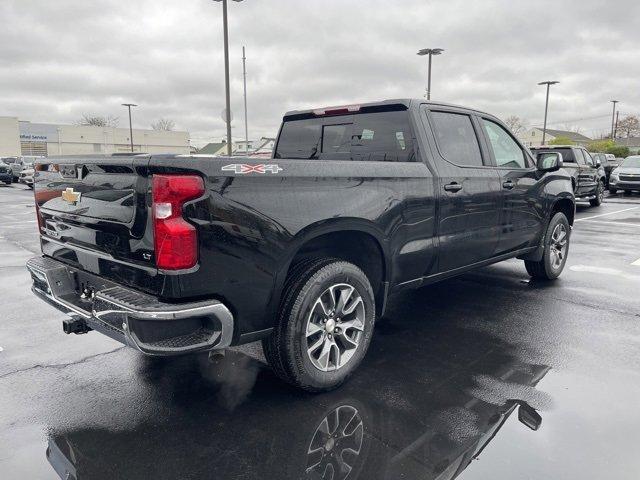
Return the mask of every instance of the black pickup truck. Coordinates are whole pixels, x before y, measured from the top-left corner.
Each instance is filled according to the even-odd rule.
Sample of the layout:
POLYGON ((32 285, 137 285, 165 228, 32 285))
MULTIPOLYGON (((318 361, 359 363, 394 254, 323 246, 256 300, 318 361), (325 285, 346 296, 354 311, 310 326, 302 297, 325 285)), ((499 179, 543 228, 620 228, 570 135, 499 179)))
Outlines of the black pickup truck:
POLYGON ((214 350, 262 339, 265 356, 280 377, 311 392, 339 386, 363 359, 373 333, 375 319, 383 314, 388 296, 402 289, 424 285, 512 257, 523 259, 528 273, 536 279, 555 279, 566 262, 575 207, 571 178, 562 168, 561 154, 550 152, 534 158, 496 117, 474 110, 418 100, 395 100, 291 112, 284 116, 272 159, 171 155, 52 157, 37 163, 33 179, 42 254, 28 261, 34 293, 70 315, 63 325, 67 334, 97 330, 152 356, 214 350))

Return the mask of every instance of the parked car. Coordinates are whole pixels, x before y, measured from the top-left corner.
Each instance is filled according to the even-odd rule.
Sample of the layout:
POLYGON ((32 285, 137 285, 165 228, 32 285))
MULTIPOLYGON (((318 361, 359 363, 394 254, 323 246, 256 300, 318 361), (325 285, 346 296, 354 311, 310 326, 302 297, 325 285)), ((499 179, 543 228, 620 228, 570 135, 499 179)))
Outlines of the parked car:
POLYGON ((548 153, 552 152, 561 154, 564 169, 571 175, 576 201, 589 201, 591 206, 599 206, 603 202, 606 183, 606 175, 603 167, 599 160, 594 160, 588 151, 582 147, 576 146, 569 145, 565 146, 553 146, 531 147, 532 153, 537 154, 546 152, 548 153))
POLYGON ((33 184, 34 166, 27 164, 20 174, 19 178, 19 182, 28 186, 33 189, 33 184))
POLYGON ((6 164, 7 163, 0 162, 0 182, 5 183, 3 184, 9 185, 11 184, 13 180, 13 176, 11 170, 10 165, 6 164))
POLYGON ((610 194, 616 194, 618 190, 623 190, 626 194, 630 193, 634 190, 640 190, 640 155, 628 156, 612 173, 610 181, 609 190, 610 194))
POLYGON ((600 153, 590 153, 591 156, 596 162, 600 162, 604 170, 606 178, 606 185, 608 188, 609 184, 610 175, 613 170, 614 169, 619 166, 619 162, 614 155, 610 154, 600 153))
POLYGON ((388 296, 409 287, 418 287, 509 258, 523 259, 529 276, 545 280, 558 278, 566 262, 575 207, 571 178, 561 167, 561 153, 540 151, 535 158, 496 117, 472 109, 417 100, 399 100, 289 112, 285 114, 272 159, 159 155, 60 157, 43 159, 33 178, 42 254, 27 263, 35 294, 72 316, 62 323, 66 333, 101 332, 150 355, 167 355, 220 349, 261 339, 266 357, 279 377, 310 392, 338 387, 361 363, 373 335, 375 318, 383 315, 388 296))

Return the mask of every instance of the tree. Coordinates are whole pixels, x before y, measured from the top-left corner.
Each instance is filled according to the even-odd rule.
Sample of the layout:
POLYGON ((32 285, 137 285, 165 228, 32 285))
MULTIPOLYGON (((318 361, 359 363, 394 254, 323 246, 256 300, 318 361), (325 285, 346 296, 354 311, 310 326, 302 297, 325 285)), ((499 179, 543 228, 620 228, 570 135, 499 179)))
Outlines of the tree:
POLYGON ((151 124, 152 129, 158 131, 172 131, 175 127, 175 123, 173 120, 162 118, 161 117, 158 121, 151 124))
POLYGON ((622 119, 617 122, 616 130, 616 137, 623 138, 635 137, 640 135, 640 121, 637 116, 633 115, 628 115, 622 119))
POLYGON ((520 117, 512 115, 505 119, 505 123, 514 134, 518 135, 523 132, 526 128, 525 122, 520 119, 520 117))
POLYGON ((548 145, 573 145, 576 143, 567 137, 559 136, 548 142, 547 141, 548 145))
POLYGON ((118 117, 108 116, 107 117, 101 116, 94 116, 86 114, 83 114, 82 118, 76 124, 86 126, 109 127, 117 127, 119 122, 118 117))

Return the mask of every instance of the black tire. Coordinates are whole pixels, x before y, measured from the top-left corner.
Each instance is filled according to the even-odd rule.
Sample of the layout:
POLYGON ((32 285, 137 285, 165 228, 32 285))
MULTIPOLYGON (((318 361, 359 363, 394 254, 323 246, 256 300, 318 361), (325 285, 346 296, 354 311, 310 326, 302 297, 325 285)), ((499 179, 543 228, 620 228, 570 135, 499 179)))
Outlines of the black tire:
POLYGON ((600 206, 602 203, 604 198, 604 194, 605 188, 604 182, 600 181, 599 180, 596 190, 596 198, 591 200, 590 201, 590 205, 594 207, 600 206))
POLYGON ((613 188, 609 188, 609 193, 613 195, 617 194, 617 189, 613 188))
POLYGON ((557 212, 552 218, 547 228, 544 239, 544 250, 542 258, 540 261, 525 260, 525 266, 528 273, 533 279, 548 280, 552 280, 557 278, 561 273, 565 265, 569 251, 571 228, 566 216, 561 212, 557 212), (554 256, 553 250, 558 248, 554 239, 556 228, 563 228, 566 235, 566 242, 561 251, 561 261, 559 265, 556 264, 557 257, 554 256))
POLYGON ((625 189, 624 191, 624 195, 631 195, 632 193, 632 191, 630 190, 625 189))
MULTIPOLYGON (((331 390, 342 384, 360 364, 366 353, 373 333, 375 320, 375 303, 373 290, 367 277, 359 268, 348 262, 330 258, 304 261, 294 267, 285 284, 278 321, 271 335, 262 342, 265 357, 278 377, 299 388, 314 392, 331 390), (339 312, 329 317, 334 323, 326 322, 314 335, 307 335, 307 324, 324 316, 317 313, 323 311, 317 306, 321 296, 325 297, 330 288, 344 285, 353 288, 351 295, 355 292, 362 301, 356 314, 362 330, 351 328, 340 333, 339 312), (345 350, 338 358, 335 350, 331 347, 326 358, 327 372, 313 364, 312 353, 307 353, 309 341, 313 344, 322 339, 333 344, 338 351, 345 344, 342 336, 348 336, 357 338, 357 347, 345 350), (335 368, 347 352, 349 356, 343 365, 335 368), (335 326, 335 331, 324 330, 330 325, 335 326), (329 363, 333 354, 334 361, 333 370, 329 363)), ((346 300, 357 300, 352 295, 346 300)))

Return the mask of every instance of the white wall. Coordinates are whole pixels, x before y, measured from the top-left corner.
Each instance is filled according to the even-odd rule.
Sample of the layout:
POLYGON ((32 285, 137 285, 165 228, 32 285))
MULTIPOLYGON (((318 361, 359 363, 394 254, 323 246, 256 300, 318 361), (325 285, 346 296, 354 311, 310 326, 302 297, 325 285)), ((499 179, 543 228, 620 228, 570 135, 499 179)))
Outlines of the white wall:
POLYGON ((0 117, 0 157, 13 156, 19 156, 21 152, 20 151, 18 120, 16 117, 0 117))

